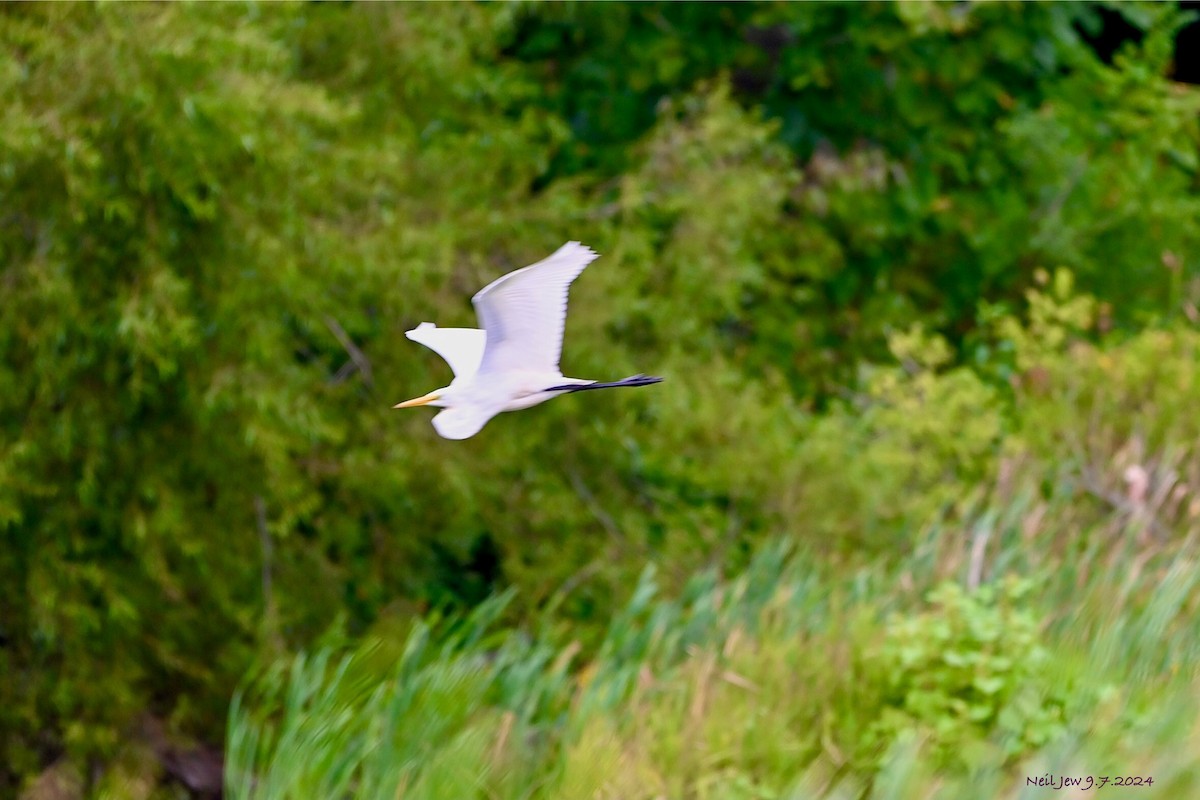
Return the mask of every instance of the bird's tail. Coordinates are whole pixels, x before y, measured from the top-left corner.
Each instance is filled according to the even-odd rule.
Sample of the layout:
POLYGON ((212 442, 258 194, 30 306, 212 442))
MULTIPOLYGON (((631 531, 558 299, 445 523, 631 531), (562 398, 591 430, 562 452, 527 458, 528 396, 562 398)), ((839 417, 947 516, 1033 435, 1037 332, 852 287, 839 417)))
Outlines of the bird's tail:
POLYGON ((598 389, 645 386, 662 382, 664 378, 639 374, 618 381, 610 382, 593 382, 584 384, 555 386, 544 391, 557 391, 572 392, 598 389))

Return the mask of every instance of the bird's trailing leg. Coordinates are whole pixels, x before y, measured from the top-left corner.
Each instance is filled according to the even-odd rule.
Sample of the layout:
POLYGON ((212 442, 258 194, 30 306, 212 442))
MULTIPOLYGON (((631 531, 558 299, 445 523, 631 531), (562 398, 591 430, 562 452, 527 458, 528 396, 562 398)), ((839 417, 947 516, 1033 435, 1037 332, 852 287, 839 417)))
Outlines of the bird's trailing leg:
POLYGON ((543 391, 555 391, 572 392, 598 389, 645 386, 662 382, 664 378, 639 374, 618 381, 610 382, 596 382, 574 385, 565 385, 549 387, 543 391))

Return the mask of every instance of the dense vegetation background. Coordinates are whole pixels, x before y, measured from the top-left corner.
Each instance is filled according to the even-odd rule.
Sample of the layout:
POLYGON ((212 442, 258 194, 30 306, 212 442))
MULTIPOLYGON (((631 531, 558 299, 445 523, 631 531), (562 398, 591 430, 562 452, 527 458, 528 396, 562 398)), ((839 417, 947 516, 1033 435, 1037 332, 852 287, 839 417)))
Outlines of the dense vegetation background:
POLYGON ((227 749, 231 796, 846 797, 1019 796, 1026 773, 1156 774, 1158 797, 1186 797, 1198 787, 1196 536, 1200 519, 1199 94, 1176 79, 1176 38, 1187 19, 1174 4, 519 4, 5 5, 0 25, 0 795, 168 797, 220 787, 216 753, 227 749), (497 420, 468 442, 438 440, 425 415, 389 407, 447 381, 446 365, 402 336, 419 321, 474 325, 469 296, 492 278, 542 257, 570 238, 603 254, 574 286, 563 369, 595 378, 648 371, 668 378, 653 390, 568 399, 497 420), (299 648, 317 656, 277 666, 299 648))

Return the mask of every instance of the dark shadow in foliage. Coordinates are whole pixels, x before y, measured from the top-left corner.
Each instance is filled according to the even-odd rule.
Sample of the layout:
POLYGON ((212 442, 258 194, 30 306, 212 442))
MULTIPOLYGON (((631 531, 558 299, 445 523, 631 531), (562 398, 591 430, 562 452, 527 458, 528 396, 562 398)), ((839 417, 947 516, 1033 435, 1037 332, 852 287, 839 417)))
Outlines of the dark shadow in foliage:
POLYGON ((1123 46, 1128 43, 1139 44, 1144 38, 1145 32, 1131 21, 1118 9, 1104 6, 1095 6, 1093 14, 1081 18, 1076 27, 1082 37, 1105 64, 1112 65, 1116 55, 1123 46))
POLYGON ((504 585, 501 554, 493 538, 488 533, 480 533, 474 538, 465 554, 459 554, 436 540, 431 546, 431 554, 433 562, 428 581, 428 596, 431 606, 456 610, 473 608, 485 600, 504 585))
POLYGON ((1191 84, 1200 84, 1200 1, 1189 0, 1180 4, 1180 8, 1198 15, 1196 19, 1179 31, 1176 40, 1173 78, 1178 81, 1191 84))

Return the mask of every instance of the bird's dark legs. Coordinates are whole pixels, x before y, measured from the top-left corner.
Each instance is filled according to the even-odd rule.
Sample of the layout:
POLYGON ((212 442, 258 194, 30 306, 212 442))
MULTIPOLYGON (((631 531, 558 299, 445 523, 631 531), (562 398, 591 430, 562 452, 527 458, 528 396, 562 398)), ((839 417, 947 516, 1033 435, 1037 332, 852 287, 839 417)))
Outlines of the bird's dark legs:
POLYGON ((661 382, 663 378, 638 374, 615 382, 597 382, 588 384, 556 386, 550 387, 543 391, 555 391, 572 392, 598 389, 645 386, 661 382))

